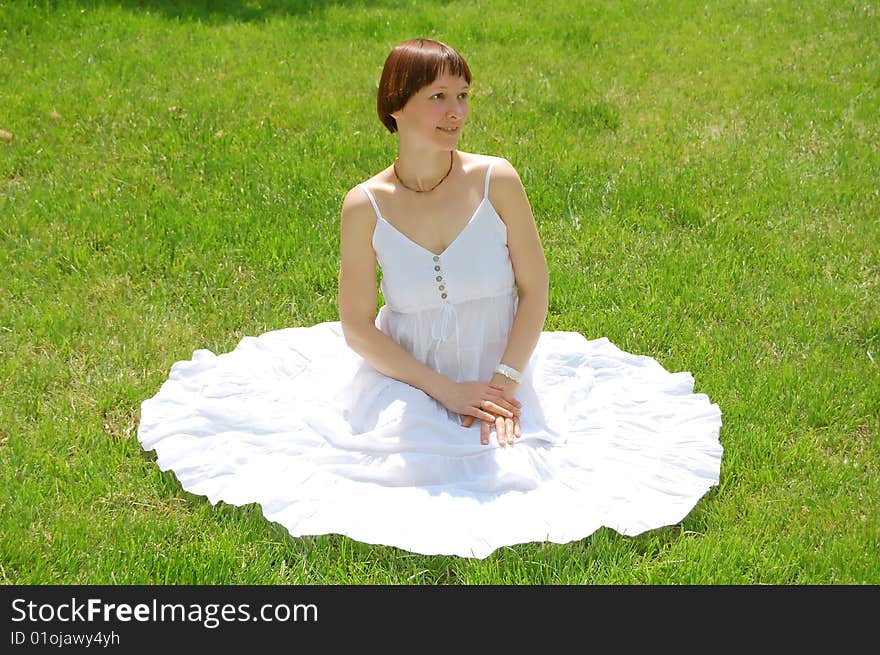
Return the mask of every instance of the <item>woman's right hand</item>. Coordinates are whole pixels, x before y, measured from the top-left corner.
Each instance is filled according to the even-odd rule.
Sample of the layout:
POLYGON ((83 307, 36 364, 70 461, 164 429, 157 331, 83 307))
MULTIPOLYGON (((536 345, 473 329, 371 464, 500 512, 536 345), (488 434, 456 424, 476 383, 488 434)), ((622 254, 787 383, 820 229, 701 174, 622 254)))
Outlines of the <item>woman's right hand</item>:
POLYGON ((457 383, 451 381, 438 399, 447 409, 463 416, 471 416, 477 419, 494 423, 497 417, 513 418, 519 416, 521 405, 519 401, 507 399, 504 395, 504 387, 490 382, 467 381, 457 383))

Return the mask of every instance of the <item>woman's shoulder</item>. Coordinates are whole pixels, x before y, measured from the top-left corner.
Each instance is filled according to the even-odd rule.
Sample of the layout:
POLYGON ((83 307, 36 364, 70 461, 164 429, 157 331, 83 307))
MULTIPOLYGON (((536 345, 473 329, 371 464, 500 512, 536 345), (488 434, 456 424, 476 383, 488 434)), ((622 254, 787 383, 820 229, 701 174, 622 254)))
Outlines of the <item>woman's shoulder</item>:
POLYGON ((484 175, 491 166, 491 177, 493 180, 498 179, 520 179, 515 168, 508 159, 502 156, 484 154, 470 153, 459 151, 465 173, 472 171, 484 175))
POLYGON ((371 203, 368 193, 374 194, 378 191, 382 191, 389 186, 390 167, 355 185, 346 192, 343 203, 343 211, 347 208, 356 210, 370 207, 371 203))
POLYGON ((471 153, 458 150, 457 153, 462 163, 463 168, 467 171, 480 169, 484 170, 491 165, 496 166, 500 163, 510 163, 503 157, 494 155, 478 153, 471 153))
POLYGON ((360 215, 370 208, 370 202, 361 185, 357 185, 347 191, 344 197, 342 205, 342 212, 343 216, 350 215, 360 215))
POLYGON ((378 208, 374 206, 372 193, 376 191, 376 180, 380 177, 377 175, 354 186, 347 191, 342 202, 341 213, 341 219, 344 230, 345 225, 360 226, 364 229, 372 229, 378 217, 378 208))

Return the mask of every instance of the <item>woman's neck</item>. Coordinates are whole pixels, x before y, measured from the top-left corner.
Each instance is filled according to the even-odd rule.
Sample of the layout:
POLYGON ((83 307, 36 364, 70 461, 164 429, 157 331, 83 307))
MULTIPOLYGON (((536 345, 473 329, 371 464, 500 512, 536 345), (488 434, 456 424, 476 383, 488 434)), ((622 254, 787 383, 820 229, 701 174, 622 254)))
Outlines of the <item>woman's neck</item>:
POLYGON ((450 171, 451 163, 454 158, 454 152, 434 149, 408 148, 401 144, 395 166, 396 174, 405 187, 412 189, 429 190, 445 178, 450 171))

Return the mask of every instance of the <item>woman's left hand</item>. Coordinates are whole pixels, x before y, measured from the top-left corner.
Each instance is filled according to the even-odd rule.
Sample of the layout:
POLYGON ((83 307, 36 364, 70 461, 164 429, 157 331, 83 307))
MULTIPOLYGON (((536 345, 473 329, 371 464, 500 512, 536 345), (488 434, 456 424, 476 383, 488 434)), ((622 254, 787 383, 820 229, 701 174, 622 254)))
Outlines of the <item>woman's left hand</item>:
MULTIPOLYGON (((495 421, 481 420, 481 442, 484 446, 489 444, 491 430, 494 425, 497 441, 500 446, 513 445, 516 439, 521 437, 520 416, 517 412, 512 418, 496 416, 495 421)), ((495 373, 491 380, 492 384, 501 385, 504 389, 503 396, 518 407, 522 404, 513 397, 518 385, 507 377, 495 373)), ((470 427, 476 419, 472 416, 462 416, 462 427, 470 427)))

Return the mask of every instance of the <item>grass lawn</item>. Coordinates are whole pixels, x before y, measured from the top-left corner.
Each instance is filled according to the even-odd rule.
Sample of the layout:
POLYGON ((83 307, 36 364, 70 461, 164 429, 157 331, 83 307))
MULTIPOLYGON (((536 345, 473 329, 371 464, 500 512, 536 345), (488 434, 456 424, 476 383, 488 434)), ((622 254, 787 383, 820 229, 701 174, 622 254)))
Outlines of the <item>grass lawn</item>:
POLYGON ((871 2, 808 1, 444 2, 197 2, 94 0, 85 2, 7 2, 0 7, 0 248, 0 582, 7 584, 610 583, 685 584, 880 584, 880 280, 880 6, 871 2), (550 311, 545 330, 573 330, 658 359, 670 371, 687 371, 723 412, 721 481, 680 524, 629 538, 607 529, 567 545, 533 543, 501 549, 485 560, 427 557, 334 535, 294 539, 253 505, 234 507, 189 494, 136 441, 140 403, 157 392, 173 364, 200 349, 228 352, 246 335, 337 319, 338 218, 344 192, 391 162, 397 145, 375 116, 375 91, 384 58, 395 43, 418 35, 442 39, 463 52, 474 74, 471 114, 460 149, 506 157, 518 168, 530 195, 551 271, 550 311))

